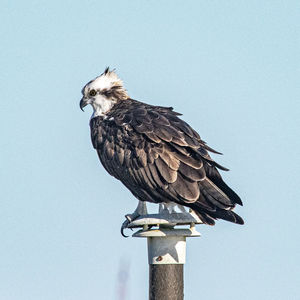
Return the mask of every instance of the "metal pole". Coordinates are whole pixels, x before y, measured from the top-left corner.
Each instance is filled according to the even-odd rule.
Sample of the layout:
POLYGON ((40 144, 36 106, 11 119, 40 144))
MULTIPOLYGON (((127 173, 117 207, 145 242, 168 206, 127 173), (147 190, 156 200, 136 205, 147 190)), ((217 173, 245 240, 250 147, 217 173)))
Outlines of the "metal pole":
POLYGON ((183 300, 183 274, 184 264, 169 264, 164 265, 150 264, 149 267, 149 300, 183 300))
POLYGON ((183 300, 184 294, 184 280, 183 273, 186 254, 186 237, 200 236, 193 226, 191 229, 186 229, 164 228, 160 227, 159 229, 149 230, 141 230, 132 235, 135 237, 147 237, 148 251, 149 275, 149 300, 183 300))

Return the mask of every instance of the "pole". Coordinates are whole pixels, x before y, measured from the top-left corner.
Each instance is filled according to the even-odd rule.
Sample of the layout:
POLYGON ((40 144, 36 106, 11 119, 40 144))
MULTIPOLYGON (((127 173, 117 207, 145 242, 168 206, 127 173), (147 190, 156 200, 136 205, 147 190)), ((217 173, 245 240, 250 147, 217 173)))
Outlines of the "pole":
POLYGON ((186 237, 191 237, 200 236, 200 234, 196 231, 194 226, 189 229, 176 229, 172 227, 167 227, 165 228, 160 226, 159 229, 149 230, 146 228, 137 232, 132 236, 137 237, 146 237, 148 246, 149 279, 149 300, 183 300, 184 294, 184 271, 184 266, 186 255, 186 237))
POLYGON ((169 300, 183 300, 183 264, 164 264, 166 265, 150 264, 149 267, 149 300, 158 300, 162 299, 169 300))

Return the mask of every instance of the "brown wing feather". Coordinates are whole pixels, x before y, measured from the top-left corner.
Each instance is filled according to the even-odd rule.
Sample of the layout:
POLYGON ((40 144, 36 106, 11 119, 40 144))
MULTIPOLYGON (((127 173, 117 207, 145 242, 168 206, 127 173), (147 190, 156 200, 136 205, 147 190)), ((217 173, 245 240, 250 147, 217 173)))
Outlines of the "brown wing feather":
POLYGON ((208 224, 214 224, 214 219, 221 218, 238 223, 242 223, 242 219, 231 211, 236 203, 241 204, 240 198, 225 184, 216 168, 224 168, 212 160, 207 151, 217 152, 208 146, 201 140, 199 135, 186 123, 177 117, 180 115, 169 108, 151 106, 128 98, 114 106, 105 119, 101 116, 91 120, 91 134, 93 145, 97 150, 100 159, 106 170, 113 176, 122 181, 127 188, 140 200, 153 202, 172 201, 193 208, 204 222, 208 224))

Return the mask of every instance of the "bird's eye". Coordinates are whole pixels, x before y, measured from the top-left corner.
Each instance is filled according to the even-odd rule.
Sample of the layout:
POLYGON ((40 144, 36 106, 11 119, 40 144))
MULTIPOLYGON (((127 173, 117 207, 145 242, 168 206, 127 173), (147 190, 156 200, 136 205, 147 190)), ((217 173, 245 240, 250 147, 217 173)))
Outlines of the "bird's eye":
POLYGON ((89 96, 93 96, 92 97, 96 95, 97 94, 96 90, 92 89, 89 93, 89 96))

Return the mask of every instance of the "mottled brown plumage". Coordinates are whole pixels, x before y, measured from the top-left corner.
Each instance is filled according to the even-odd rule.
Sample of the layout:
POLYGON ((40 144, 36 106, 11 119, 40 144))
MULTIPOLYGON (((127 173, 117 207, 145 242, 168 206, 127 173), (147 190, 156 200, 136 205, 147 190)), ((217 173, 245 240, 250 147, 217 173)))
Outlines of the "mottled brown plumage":
MULTIPOLYGON (((219 153, 210 148, 188 124, 179 118, 180 114, 167 107, 153 106, 128 98, 116 102, 105 115, 93 117, 90 122, 92 144, 97 151, 101 162, 108 173, 122 182, 132 193, 139 200, 157 203, 164 202, 172 202, 192 208, 199 216, 204 223, 213 225, 215 219, 219 218, 243 225, 243 219, 232 211, 236 204, 242 205, 242 201, 236 193, 225 184, 217 169, 228 170, 213 161, 208 152, 219 153)), ((114 91, 120 91, 118 86, 114 91)))

